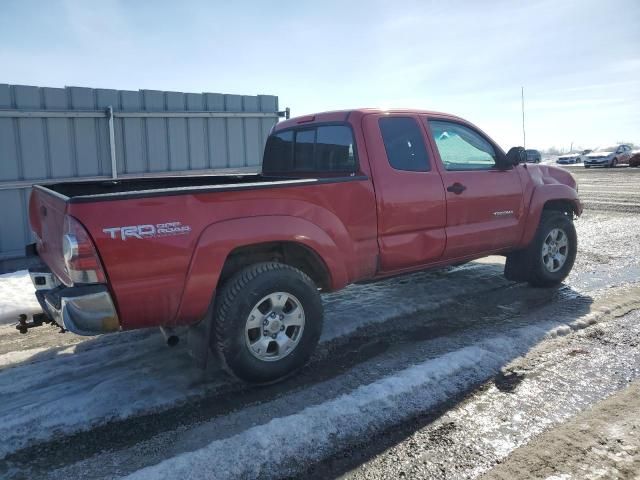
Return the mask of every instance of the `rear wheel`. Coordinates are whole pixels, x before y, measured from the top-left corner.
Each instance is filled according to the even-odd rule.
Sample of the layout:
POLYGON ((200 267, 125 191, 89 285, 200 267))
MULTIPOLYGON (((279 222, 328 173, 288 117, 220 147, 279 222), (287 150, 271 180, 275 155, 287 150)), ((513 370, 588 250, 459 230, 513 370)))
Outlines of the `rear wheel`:
POLYGON ((301 271, 290 266, 278 263, 261 263, 247 267, 229 279, 222 288, 216 301, 212 346, 218 353, 226 370, 240 379, 254 383, 269 383, 283 378, 302 367, 309 359, 318 342, 322 329, 323 311, 319 293, 311 279, 301 271))
POLYGON ((590 165, 586 165, 585 163, 584 168, 589 169, 590 167, 590 165))

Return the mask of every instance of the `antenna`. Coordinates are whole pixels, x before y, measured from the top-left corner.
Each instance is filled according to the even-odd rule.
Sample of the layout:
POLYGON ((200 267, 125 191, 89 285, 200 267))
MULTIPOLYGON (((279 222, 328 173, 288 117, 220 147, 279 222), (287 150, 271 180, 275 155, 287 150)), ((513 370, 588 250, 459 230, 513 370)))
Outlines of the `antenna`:
POLYGON ((525 123, 524 102, 524 88, 522 85, 521 89, 522 107, 522 121, 523 141, 523 148, 527 149, 526 148, 526 142, 525 123))

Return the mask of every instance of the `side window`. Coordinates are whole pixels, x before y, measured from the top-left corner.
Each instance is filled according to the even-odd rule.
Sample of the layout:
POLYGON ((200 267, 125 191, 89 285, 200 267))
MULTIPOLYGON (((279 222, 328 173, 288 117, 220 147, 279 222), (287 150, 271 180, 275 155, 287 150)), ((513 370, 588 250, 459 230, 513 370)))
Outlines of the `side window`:
POLYGON ((353 136, 350 128, 342 125, 331 125, 317 127, 316 146, 316 169, 322 171, 346 171, 351 172, 355 171, 356 165, 353 136))
POLYGON ((389 163, 395 170, 414 171, 430 171, 430 166, 426 149, 420 128, 415 119, 408 117, 384 117, 379 119, 379 125, 389 163))
POLYGON ((496 154, 492 145, 479 134, 471 129, 462 125, 453 122, 430 120, 429 125, 445 169, 453 171, 458 170, 486 170, 494 168, 496 164, 496 154))

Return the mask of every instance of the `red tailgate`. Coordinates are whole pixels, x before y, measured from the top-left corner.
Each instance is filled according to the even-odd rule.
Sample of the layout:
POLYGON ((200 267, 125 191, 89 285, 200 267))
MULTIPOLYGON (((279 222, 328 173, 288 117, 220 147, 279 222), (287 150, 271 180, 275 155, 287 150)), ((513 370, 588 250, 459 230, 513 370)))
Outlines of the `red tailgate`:
POLYGON ((31 227, 38 237, 37 248, 39 255, 57 277, 67 285, 71 286, 72 282, 66 270, 62 250, 62 239, 64 227, 64 222, 67 204, 64 198, 45 188, 37 186, 33 188, 30 198, 29 213, 31 227))

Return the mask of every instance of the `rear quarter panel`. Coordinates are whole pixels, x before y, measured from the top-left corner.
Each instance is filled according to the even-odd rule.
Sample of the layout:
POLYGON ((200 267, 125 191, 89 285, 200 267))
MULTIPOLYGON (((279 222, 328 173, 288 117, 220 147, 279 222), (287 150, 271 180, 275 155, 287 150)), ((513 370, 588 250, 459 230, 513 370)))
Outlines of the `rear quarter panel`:
POLYGON ((124 329, 193 323, 202 318, 214 293, 218 277, 228 253, 237 247, 271 241, 297 241, 317 250, 331 271, 333 288, 339 288, 353 280, 374 274, 377 255, 375 206, 372 183, 367 179, 355 180, 302 186, 136 198, 89 203, 70 203, 69 212, 87 228, 96 245, 112 290, 124 329), (172 235, 122 239, 104 231, 109 228, 179 222, 190 229, 187 233, 172 235))

